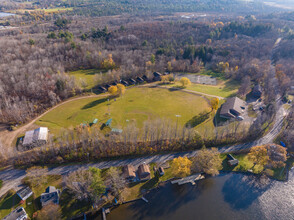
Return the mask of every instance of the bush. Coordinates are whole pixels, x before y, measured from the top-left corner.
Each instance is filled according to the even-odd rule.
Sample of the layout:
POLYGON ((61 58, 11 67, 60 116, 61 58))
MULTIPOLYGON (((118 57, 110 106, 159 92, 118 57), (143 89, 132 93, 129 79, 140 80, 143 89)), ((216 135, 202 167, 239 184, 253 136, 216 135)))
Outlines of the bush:
POLYGON ((3 181, 1 179, 0 181, 0 189, 1 189, 3 185, 3 181))

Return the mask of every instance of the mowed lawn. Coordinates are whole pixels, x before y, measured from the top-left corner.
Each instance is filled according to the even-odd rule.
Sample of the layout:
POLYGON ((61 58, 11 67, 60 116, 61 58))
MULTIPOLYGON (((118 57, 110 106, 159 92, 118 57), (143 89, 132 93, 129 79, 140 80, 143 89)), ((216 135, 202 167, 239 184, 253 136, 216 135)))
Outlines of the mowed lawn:
POLYGON ((108 96, 93 98, 87 98, 73 101, 65 104, 53 110, 36 122, 37 125, 49 127, 51 133, 57 133, 62 128, 67 128, 74 127, 82 123, 91 123, 96 117, 100 122, 106 122, 109 118, 113 118, 112 126, 123 128, 127 123, 135 122, 137 126, 142 127, 144 121, 149 120, 153 120, 158 118, 165 119, 169 119, 176 121, 176 115, 181 115, 178 121, 179 124, 183 125, 193 117, 206 110, 210 110, 207 100, 197 95, 187 93, 179 91, 170 91, 165 89, 155 88, 135 87, 126 90, 124 96, 108 101, 108 96))
MULTIPOLYGON (((193 83, 185 88, 186 89, 203 93, 210 95, 213 95, 223 97, 225 98, 230 97, 236 95, 237 92, 239 87, 239 83, 235 81, 222 81, 217 84, 219 85, 206 85, 193 83)), ((181 85, 180 82, 176 82, 173 86, 177 86, 176 87, 181 85)))
POLYGON ((95 69, 88 69, 86 70, 82 70, 72 71, 68 73, 69 75, 74 76, 79 86, 82 78, 87 84, 87 85, 86 89, 90 89, 94 87, 95 85, 95 83, 94 78, 95 74, 105 73, 106 72, 101 70, 95 69))

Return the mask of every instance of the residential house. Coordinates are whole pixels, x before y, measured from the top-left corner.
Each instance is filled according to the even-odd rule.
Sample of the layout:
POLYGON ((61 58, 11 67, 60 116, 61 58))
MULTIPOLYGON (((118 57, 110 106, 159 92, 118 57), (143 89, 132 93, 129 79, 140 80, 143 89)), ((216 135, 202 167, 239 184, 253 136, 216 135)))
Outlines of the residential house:
POLYGON ((222 105, 220 112, 220 117, 228 119, 235 118, 239 116, 244 112, 245 106, 245 102, 237 97, 231 97, 233 98, 228 98, 226 102, 222 105))
POLYGON ((52 203, 55 204, 59 204, 59 202, 60 190, 55 188, 54 186, 48 186, 44 194, 43 192, 41 195, 41 202, 43 208, 45 206, 52 203))
POLYGON ((10 213, 10 214, 3 218, 3 220, 24 220, 28 219, 27 213, 26 212, 24 208, 23 207, 19 207, 17 208, 10 213))
POLYGON ((135 169, 133 165, 127 165, 123 167, 123 173, 124 179, 125 177, 127 181, 132 182, 134 181, 136 177, 136 173, 135 169))
POLYGON ((17 190, 17 194, 20 198, 20 199, 24 201, 28 198, 33 194, 32 190, 27 186, 28 187, 25 187, 21 189, 18 191, 17 190))
POLYGON ((150 179, 151 177, 150 169, 148 165, 144 163, 142 164, 138 167, 138 174, 141 181, 145 181, 150 179))
POLYGON ((26 132, 25 135, 23 142, 23 146, 26 147, 31 147, 31 148, 43 145, 47 143, 48 137, 48 128, 46 127, 40 127, 34 130, 31 130, 26 132))

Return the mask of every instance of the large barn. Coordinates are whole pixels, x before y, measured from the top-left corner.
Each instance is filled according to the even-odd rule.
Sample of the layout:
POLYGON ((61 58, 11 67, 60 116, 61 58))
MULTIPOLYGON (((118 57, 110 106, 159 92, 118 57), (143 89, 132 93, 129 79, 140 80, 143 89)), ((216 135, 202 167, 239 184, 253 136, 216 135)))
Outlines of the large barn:
POLYGON ((34 130, 31 130, 26 132, 25 135, 23 142, 23 146, 32 148, 33 147, 40 146, 47 143, 48 137, 48 128, 46 127, 40 127, 34 130))

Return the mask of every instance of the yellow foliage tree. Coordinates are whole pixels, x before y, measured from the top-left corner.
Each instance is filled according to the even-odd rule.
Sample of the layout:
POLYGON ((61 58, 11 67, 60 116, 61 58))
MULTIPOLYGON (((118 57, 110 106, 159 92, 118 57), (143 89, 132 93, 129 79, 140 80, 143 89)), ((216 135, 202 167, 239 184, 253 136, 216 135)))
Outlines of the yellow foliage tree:
POLYGON ((116 66, 114 60, 113 62, 112 54, 110 54, 109 53, 108 58, 104 59, 101 64, 103 66, 101 67, 107 70, 112 69, 116 68, 114 67, 116 66))
POLYGON ((256 146, 252 148, 251 149, 248 155, 248 159, 254 163, 254 168, 256 164, 257 165, 263 166, 267 164, 269 160, 269 158, 267 150, 265 146, 256 146))
POLYGON ((118 91, 118 87, 116 86, 111 86, 108 88, 108 92, 112 95, 116 95, 118 91))
POLYGON ((210 102, 211 107, 213 110, 217 110, 219 105, 219 99, 215 97, 211 99, 210 102))
POLYGON ((120 84, 117 84, 117 94, 120 96, 122 96, 125 92, 126 89, 124 85, 120 84))
POLYGON ((171 72, 173 68, 172 67, 172 63, 169 61, 167 64, 167 70, 171 72))
POLYGON ((176 177, 183 177, 187 176, 191 174, 191 169, 192 161, 191 161, 186 157, 179 157, 172 160, 171 169, 173 173, 176 177))
POLYGON ((191 85, 191 81, 186 77, 183 77, 180 79, 180 83, 182 84, 182 87, 187 87, 185 86, 191 85))

